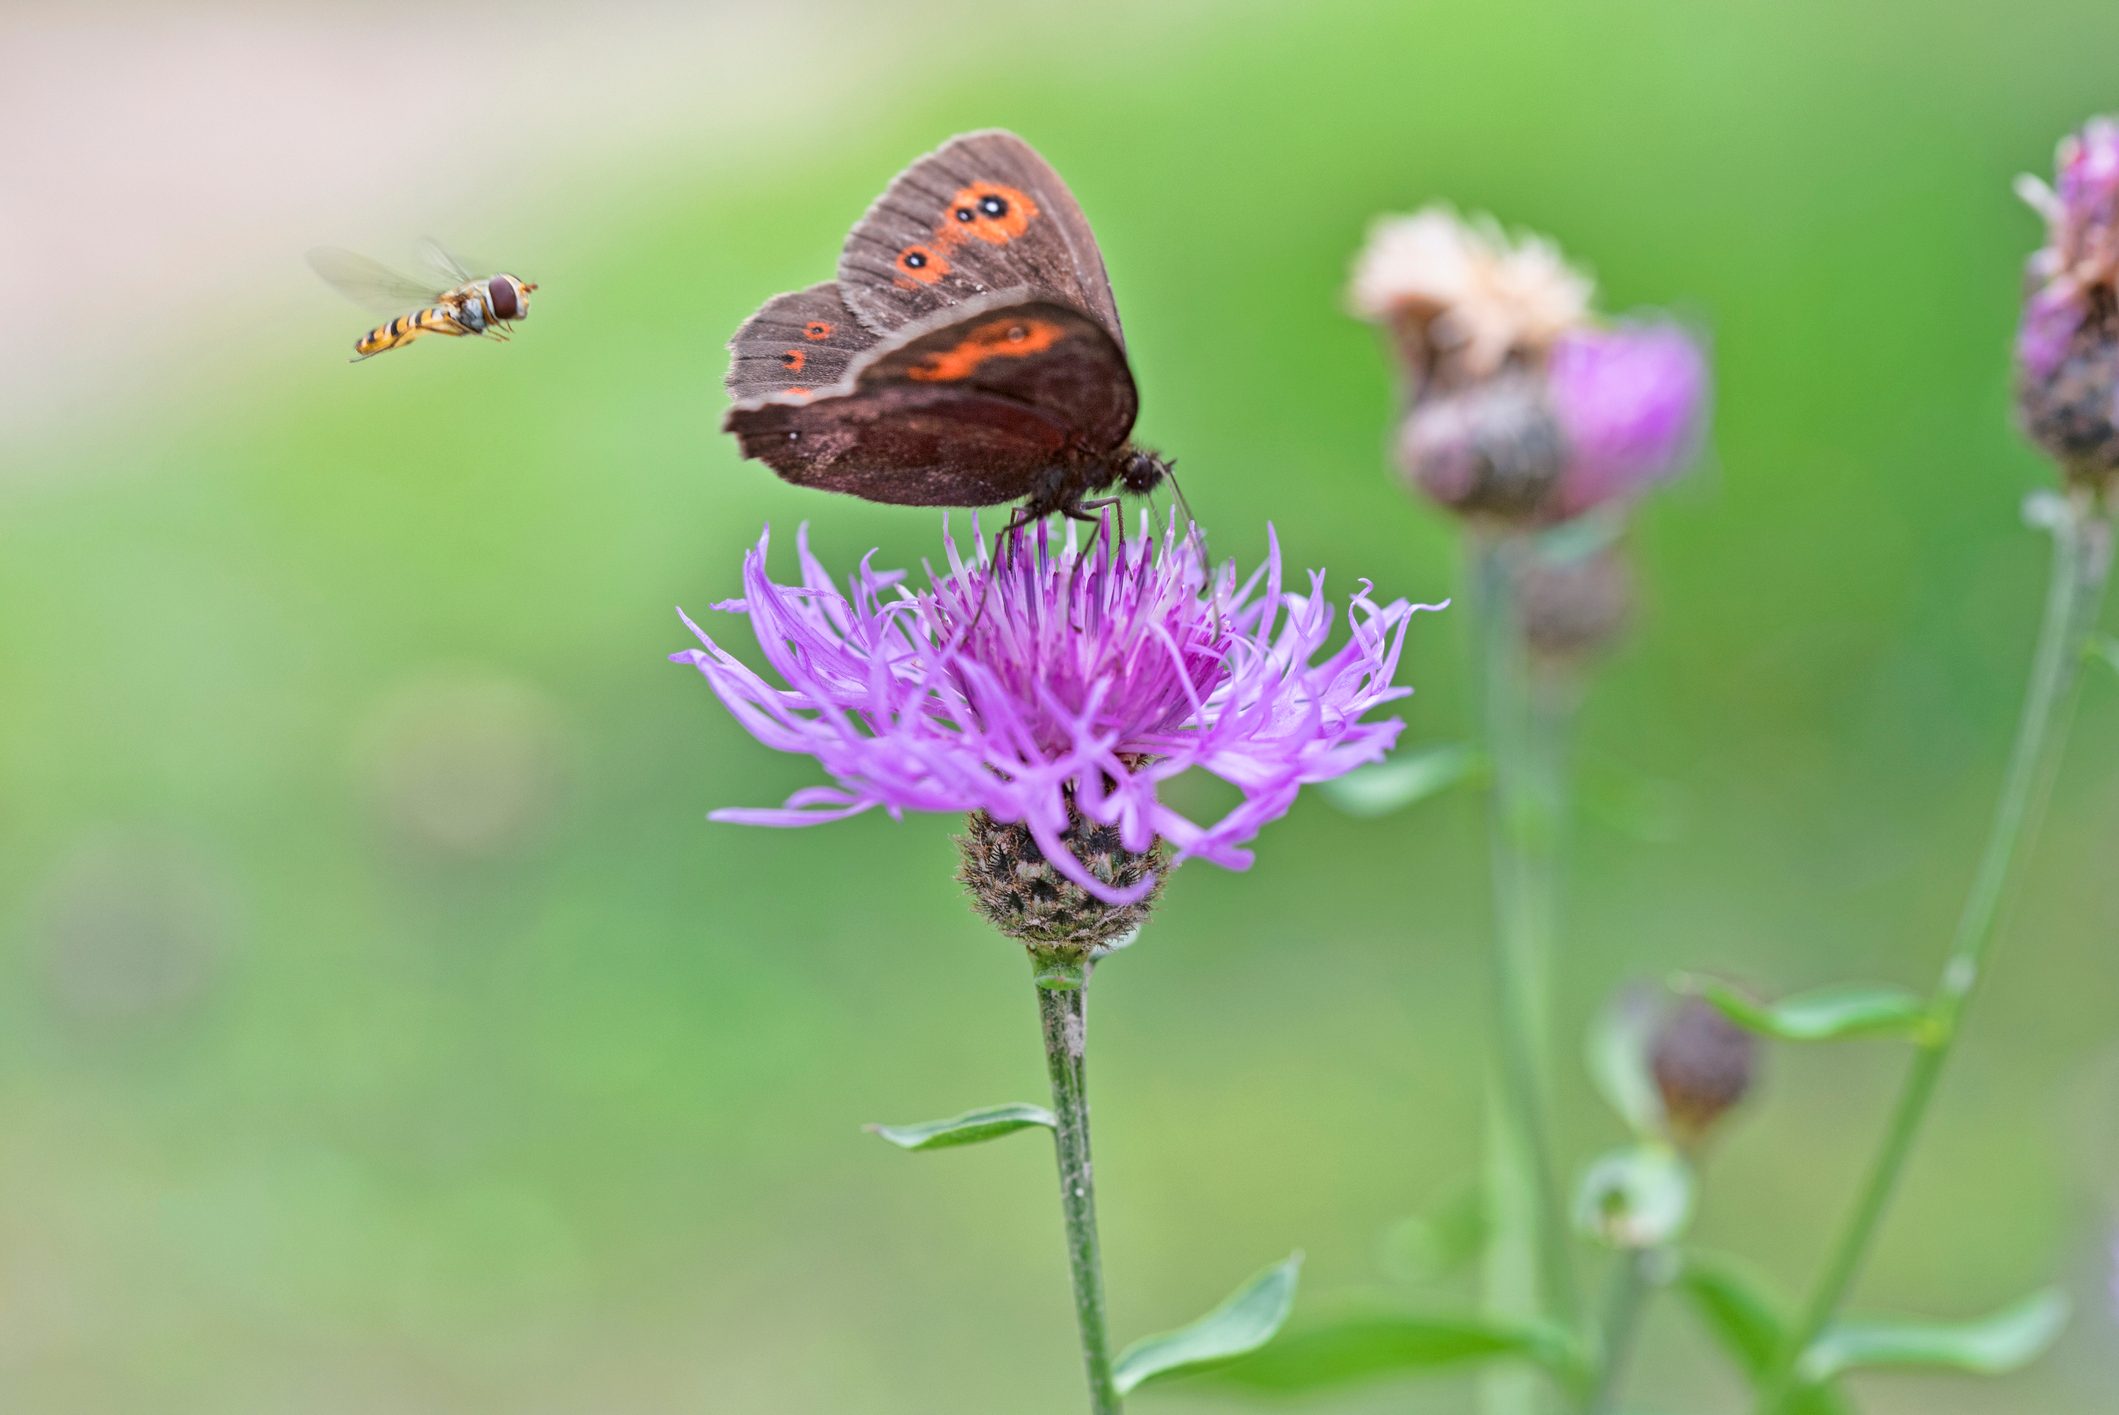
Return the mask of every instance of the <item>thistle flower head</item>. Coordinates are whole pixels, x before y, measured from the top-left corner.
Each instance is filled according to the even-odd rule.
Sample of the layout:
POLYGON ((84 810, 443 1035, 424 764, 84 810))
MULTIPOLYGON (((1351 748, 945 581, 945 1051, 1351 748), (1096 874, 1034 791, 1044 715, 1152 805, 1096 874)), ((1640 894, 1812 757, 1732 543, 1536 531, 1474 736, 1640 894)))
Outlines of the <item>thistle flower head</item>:
POLYGON ((1708 388, 1707 361, 1694 337, 1667 320, 1601 326, 1591 312, 1592 283, 1542 237, 1509 237, 1490 217, 1467 221, 1441 206, 1377 222, 1355 266, 1349 300, 1356 313, 1393 330, 1410 397, 1397 442, 1398 462, 1407 482, 1452 510, 1476 518, 1528 527, 1565 519, 1603 505, 1625 501, 1680 470, 1701 439, 1708 388))
POLYGON ((1301 591, 1284 588, 1277 540, 1248 582, 1207 567, 1196 535, 1176 536, 1174 517, 1167 535, 1118 539, 1109 520, 1083 544, 1040 528, 1013 536, 996 562, 962 559, 954 541, 924 590, 866 560, 840 586, 798 535, 799 581, 779 584, 767 575, 768 531, 744 560, 742 597, 716 607, 747 618, 776 685, 686 619, 703 646, 672 656, 698 669, 742 724, 769 747, 814 756, 837 785, 800 790, 780 808, 716 811, 716 820, 792 827, 876 809, 984 813, 988 824, 1022 825, 1035 852, 1008 844, 1018 862, 1034 853, 1080 890, 1109 906, 1135 904, 1153 890, 1160 873, 1124 864, 1167 843, 1177 861, 1194 855, 1237 870, 1252 862, 1246 843, 1291 806, 1301 787, 1382 757, 1402 724, 1365 720, 1374 709, 1411 692, 1393 682, 1412 605, 1375 603, 1365 585, 1348 599, 1346 642, 1327 652, 1336 617, 1315 572, 1301 591), (1228 781, 1243 798, 1220 819, 1196 823, 1160 800, 1160 784, 1193 766, 1228 781))
POLYGON ((2016 189, 2046 221, 2046 243, 2028 261, 2026 298, 2017 338, 2018 406, 2027 433, 2074 475, 2102 481, 2119 471, 2119 121, 2099 117, 2060 143, 2053 186, 2025 175, 2016 189))
POLYGON ((1464 218, 1439 203, 1408 216, 1379 218, 1353 270, 1348 299, 1357 316, 1392 328, 1423 372, 1440 362, 1453 364, 1466 378, 1492 375, 1512 355, 1535 355, 1587 318, 1593 282, 1567 263, 1554 242, 1528 233, 1512 237, 1491 217, 1464 218))

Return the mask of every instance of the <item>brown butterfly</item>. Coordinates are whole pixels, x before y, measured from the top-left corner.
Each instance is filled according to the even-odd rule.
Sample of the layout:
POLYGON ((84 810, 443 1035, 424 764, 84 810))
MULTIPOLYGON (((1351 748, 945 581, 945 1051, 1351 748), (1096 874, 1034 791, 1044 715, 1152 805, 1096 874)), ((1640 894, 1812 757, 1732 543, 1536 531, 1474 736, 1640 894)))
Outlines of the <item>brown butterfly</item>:
POLYGON ((1168 475, 1168 462, 1128 441, 1139 405, 1109 280, 1088 223, 1059 175, 1023 140, 1002 130, 959 135, 900 174, 849 234, 835 280, 772 299, 735 333, 727 387, 736 401, 723 422, 743 449, 792 483, 900 505, 983 506, 1024 498, 1011 526, 1057 511, 1082 520, 1117 498, 1084 499, 1117 486, 1145 494, 1168 475))

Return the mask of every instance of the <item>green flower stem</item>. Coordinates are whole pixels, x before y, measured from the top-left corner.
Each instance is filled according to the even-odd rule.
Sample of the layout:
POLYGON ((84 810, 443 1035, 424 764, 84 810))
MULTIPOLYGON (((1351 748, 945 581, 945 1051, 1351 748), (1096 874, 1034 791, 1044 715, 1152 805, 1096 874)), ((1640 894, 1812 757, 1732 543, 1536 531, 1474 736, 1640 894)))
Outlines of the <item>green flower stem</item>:
MULTIPOLYGON (((1495 777, 1491 837, 1496 937, 1489 953, 1496 1015, 1497 1085, 1502 1112, 1492 1148, 1491 1193, 1496 1199, 1497 1263, 1507 1263, 1510 1246, 1528 1245, 1535 1265, 1538 1309, 1571 1325, 1579 1318, 1564 1205, 1559 1190, 1544 1106, 1546 1053, 1545 978, 1552 944, 1559 803, 1555 720, 1530 708, 1522 639, 1512 588, 1510 541, 1488 540, 1476 544, 1475 580, 1482 644, 1482 708, 1495 777)), ((1508 1274, 1490 1265, 1489 1285, 1508 1274)), ((1490 1300, 1507 1301, 1507 1292, 1489 1291, 1490 1300)))
POLYGON ((1834 1319, 1874 1240, 1928 1110, 1984 966, 2025 839, 2034 833, 2053 759, 2064 737, 2070 692, 2102 599, 2111 554, 2111 530, 2088 490, 2077 488, 2057 502, 2050 586, 2018 727, 1991 830, 1931 1006, 1933 1022, 1921 1040, 1880 1150, 1865 1181, 1852 1214, 1762 1391, 1761 1415, 1773 1415, 1798 1386, 1800 1359, 1834 1319))
POLYGON ((1619 1408, 1624 1376, 1638 1334, 1641 1315, 1652 1286, 1650 1279, 1651 1267, 1664 1259, 1655 1253, 1630 1249, 1616 1257, 1602 1322, 1602 1347, 1592 1390, 1586 1406, 1588 1415, 1615 1415, 1619 1408))
POLYGON ((1057 1156, 1069 1260, 1092 1415, 1116 1415, 1123 1408, 1115 1382, 1105 1309, 1096 1221, 1085 1071, 1087 966, 1044 961, 1038 964, 1037 992, 1052 1092, 1057 1156))

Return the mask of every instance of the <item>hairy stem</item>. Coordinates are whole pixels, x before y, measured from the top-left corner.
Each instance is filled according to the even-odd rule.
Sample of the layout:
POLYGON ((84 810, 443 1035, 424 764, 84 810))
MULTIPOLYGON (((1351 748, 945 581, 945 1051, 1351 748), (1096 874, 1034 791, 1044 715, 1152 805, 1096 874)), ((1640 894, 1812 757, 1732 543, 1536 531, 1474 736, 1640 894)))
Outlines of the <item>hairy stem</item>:
POLYGON ((2063 740, 2072 683, 2101 601, 2109 567, 2111 529, 2088 492, 2078 489, 2056 503, 2051 579, 2020 718, 1992 826, 1931 1005, 1933 1024, 1921 1040, 1883 1141, 1848 1220, 1762 1391, 1761 1415, 1773 1415, 1801 1383, 1801 1358, 1834 1318, 1872 1246, 1928 1110, 1982 972, 2027 838, 2035 833, 2051 762, 2063 740))
POLYGON ((1122 1408, 1115 1382, 1107 1327, 1096 1222, 1085 1067, 1087 969, 1080 965, 1061 968, 1040 967, 1037 991, 1057 1128, 1056 1147, 1069 1262, 1092 1415, 1116 1415, 1122 1408))
MULTIPOLYGON (((1491 863, 1496 933, 1489 955, 1496 1020, 1496 1086, 1501 1111, 1491 1146, 1489 1193, 1495 1201, 1496 1259, 1489 1269, 1489 1302, 1507 1303, 1510 1294, 1495 1287, 1495 1278, 1507 1282, 1511 1249, 1530 1249, 1539 1310, 1572 1324, 1578 1316, 1564 1208, 1555 1170, 1545 1108, 1546 1027, 1545 980, 1552 944, 1559 800, 1554 718, 1531 711, 1525 671, 1523 643, 1511 586, 1509 541, 1486 541, 1477 545, 1476 584, 1482 644, 1482 711, 1495 782, 1491 816, 1491 863)), ((1520 1410, 1520 1392, 1505 1401, 1520 1410)))

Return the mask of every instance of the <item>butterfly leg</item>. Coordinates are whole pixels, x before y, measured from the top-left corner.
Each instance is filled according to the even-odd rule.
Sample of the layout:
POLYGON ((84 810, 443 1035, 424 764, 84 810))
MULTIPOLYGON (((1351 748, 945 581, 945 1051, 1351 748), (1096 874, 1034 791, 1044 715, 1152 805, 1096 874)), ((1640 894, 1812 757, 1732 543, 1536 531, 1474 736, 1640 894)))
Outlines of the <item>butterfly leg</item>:
MULTIPOLYGON (((1091 524, 1101 529, 1104 519, 1102 513, 1107 509, 1120 506, 1120 498, 1114 495, 1079 502, 1063 509, 1063 514, 1070 519, 1091 524)), ((1126 534, 1123 515, 1114 517, 1118 539, 1123 540, 1126 534)))

